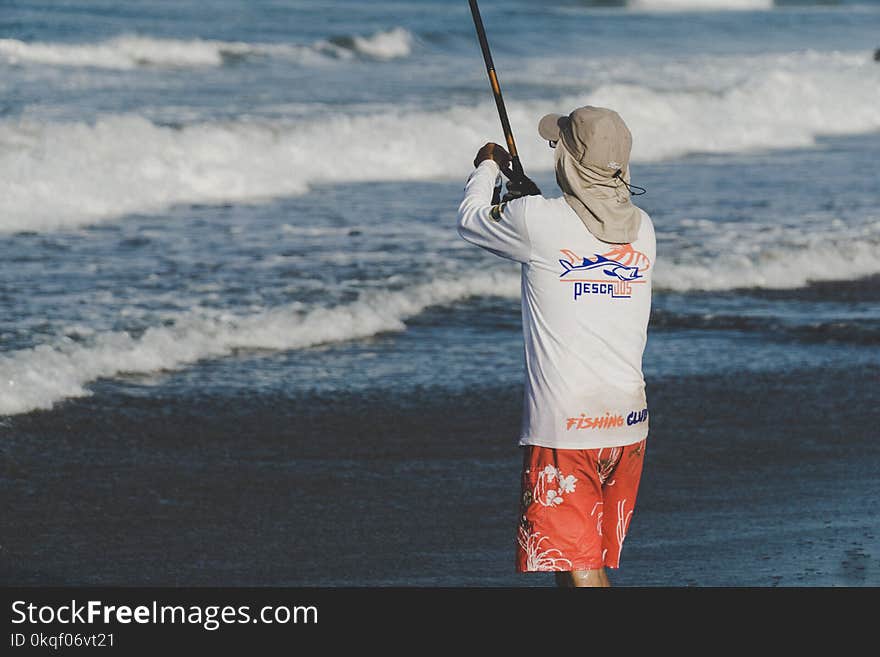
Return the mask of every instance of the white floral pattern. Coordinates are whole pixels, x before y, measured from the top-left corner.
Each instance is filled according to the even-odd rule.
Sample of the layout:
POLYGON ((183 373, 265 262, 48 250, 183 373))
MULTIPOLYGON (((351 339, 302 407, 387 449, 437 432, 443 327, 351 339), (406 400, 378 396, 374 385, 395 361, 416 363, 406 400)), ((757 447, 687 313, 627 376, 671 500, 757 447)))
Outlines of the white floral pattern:
POLYGON ((539 474, 532 493, 532 499, 547 507, 556 507, 564 502, 564 494, 572 493, 576 490, 577 478, 573 475, 565 475, 557 468, 548 464, 539 474), (550 486, 555 482, 555 487, 550 486))
POLYGON ((604 503, 599 501, 595 502, 591 513, 591 517, 596 517, 596 527, 598 536, 603 536, 602 525, 603 512, 604 503))
POLYGON ((626 499, 618 500, 617 509, 617 519, 616 534, 618 546, 618 553, 617 557, 619 561, 629 522, 634 510, 633 508, 626 512, 626 499))
POLYGON ((559 477, 558 488, 563 493, 573 493, 575 490, 577 480, 574 475, 562 476, 560 473, 559 477))
POLYGON ((530 532, 527 527, 519 525, 518 543, 526 558, 525 565, 527 571, 567 571, 572 569, 572 564, 570 560, 566 559, 560 550, 553 548, 542 549, 543 543, 550 539, 546 536, 541 536, 540 532, 530 532))

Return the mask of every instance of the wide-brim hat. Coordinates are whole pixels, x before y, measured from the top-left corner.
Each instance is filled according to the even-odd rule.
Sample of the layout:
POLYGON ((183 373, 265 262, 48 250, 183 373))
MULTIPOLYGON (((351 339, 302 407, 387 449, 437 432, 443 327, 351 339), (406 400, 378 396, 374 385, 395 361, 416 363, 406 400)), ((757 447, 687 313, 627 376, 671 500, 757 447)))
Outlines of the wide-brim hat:
POLYGON ((591 106, 584 106, 573 111, 567 116, 559 114, 548 114, 541 119, 538 125, 538 132, 543 139, 561 144, 580 165, 612 170, 626 170, 628 166, 632 147, 632 135, 626 124, 617 112, 609 109, 591 106))

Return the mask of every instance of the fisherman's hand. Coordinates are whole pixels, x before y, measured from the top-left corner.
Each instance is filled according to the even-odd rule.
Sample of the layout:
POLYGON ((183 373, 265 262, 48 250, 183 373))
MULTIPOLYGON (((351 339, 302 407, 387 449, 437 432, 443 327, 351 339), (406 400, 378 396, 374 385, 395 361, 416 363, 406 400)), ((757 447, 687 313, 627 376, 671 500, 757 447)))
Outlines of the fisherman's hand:
POLYGON ((541 192, 537 186, 532 180, 525 176, 523 176, 509 180, 507 184, 507 192, 501 200, 505 202, 524 196, 540 196, 541 192))
POLYGON ((506 170, 510 167, 511 158, 510 154, 501 146, 495 143, 487 143, 479 150, 474 161, 474 166, 477 167, 483 161, 488 160, 492 160, 496 162, 502 170, 506 170))

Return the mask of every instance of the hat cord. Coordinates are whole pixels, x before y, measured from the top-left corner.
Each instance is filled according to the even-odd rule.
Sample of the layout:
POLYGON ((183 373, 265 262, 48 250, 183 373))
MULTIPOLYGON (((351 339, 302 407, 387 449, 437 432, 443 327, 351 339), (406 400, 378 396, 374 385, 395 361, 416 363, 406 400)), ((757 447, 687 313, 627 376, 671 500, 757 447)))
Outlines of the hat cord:
POLYGON ((639 196, 644 194, 648 191, 645 188, 628 183, 624 180, 621 169, 617 169, 617 170, 612 177, 616 178, 622 182, 633 196, 639 196), (637 189, 638 191, 634 191, 637 189))

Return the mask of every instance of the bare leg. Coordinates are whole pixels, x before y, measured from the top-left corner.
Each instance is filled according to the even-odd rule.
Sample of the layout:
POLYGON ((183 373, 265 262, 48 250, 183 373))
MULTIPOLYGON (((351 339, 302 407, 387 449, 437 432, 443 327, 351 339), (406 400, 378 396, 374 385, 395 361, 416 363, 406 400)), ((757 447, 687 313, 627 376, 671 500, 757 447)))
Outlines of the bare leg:
POLYGON ((604 568, 599 569, 558 572, 555 575, 557 587, 609 587, 611 586, 604 568))

